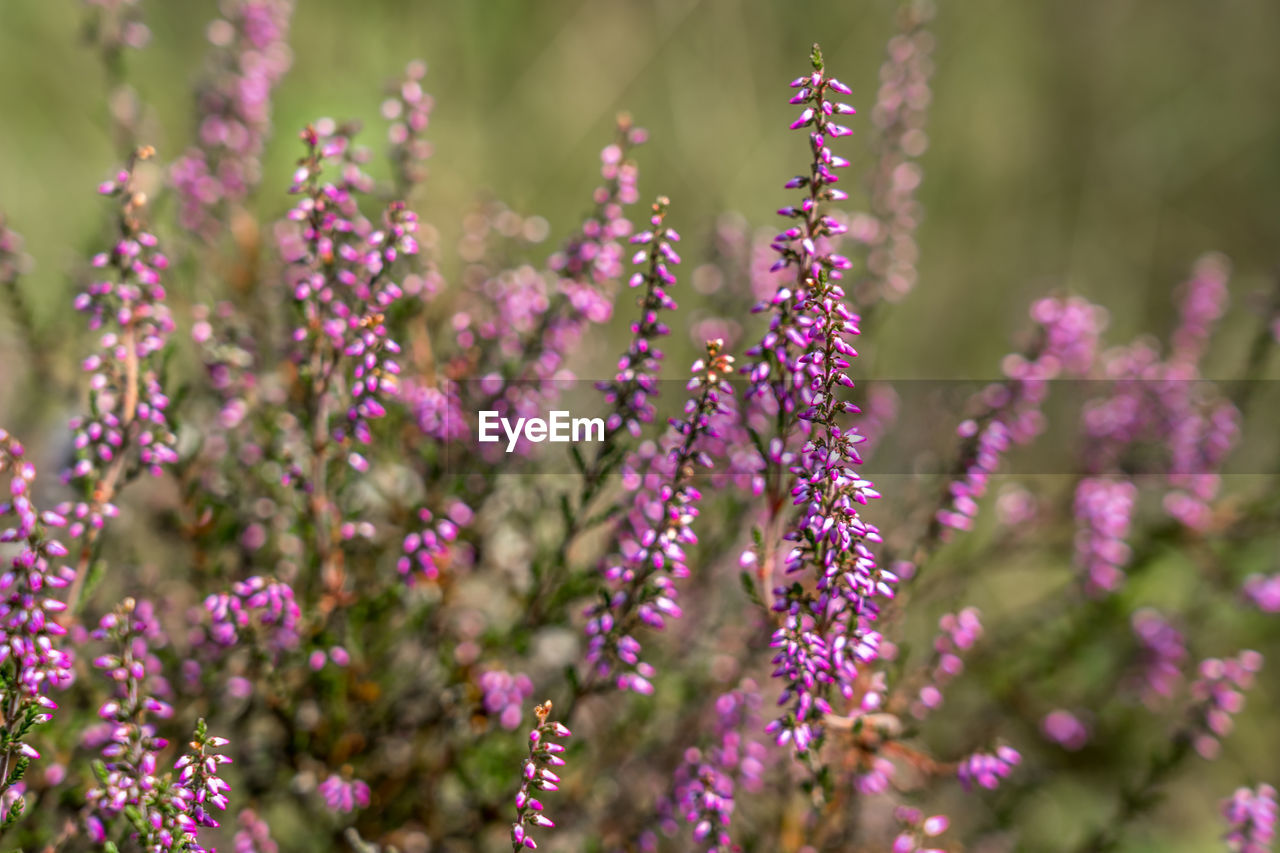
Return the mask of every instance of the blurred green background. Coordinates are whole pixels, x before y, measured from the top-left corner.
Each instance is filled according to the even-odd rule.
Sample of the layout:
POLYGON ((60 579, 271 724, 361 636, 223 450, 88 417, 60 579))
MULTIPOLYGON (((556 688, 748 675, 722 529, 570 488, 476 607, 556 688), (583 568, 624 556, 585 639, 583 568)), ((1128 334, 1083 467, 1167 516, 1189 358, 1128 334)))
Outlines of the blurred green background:
MULTIPOLYGON (((1211 248, 1234 261, 1233 306, 1208 362, 1209 376, 1234 374, 1257 326, 1250 301, 1270 286, 1280 255, 1280 50, 1280 4, 1270 0, 972 0, 941 2, 934 28, 938 41, 923 190, 920 283, 907 300, 886 314, 873 342, 877 373, 892 378, 990 377, 1025 321, 1027 303, 1048 290, 1071 289, 1110 307, 1112 343, 1167 329, 1173 317, 1172 292, 1197 256, 1211 248)), ((419 213, 441 231, 441 263, 446 275, 458 265, 450 250, 461 219, 481 191, 552 223, 547 252, 578 224, 599 177, 597 157, 622 109, 651 131, 651 141, 638 151, 641 197, 671 196, 673 224, 685 234, 686 271, 704 257, 716 215, 731 209, 764 226, 788 196, 780 185, 806 161, 803 136, 789 132, 788 80, 805 71, 810 42, 821 41, 830 70, 854 88, 853 175, 866 166, 877 72, 898 4, 889 0, 782 2, 575 0, 452 2, 300 0, 293 24, 294 64, 275 97, 274 128, 256 208, 266 222, 283 212, 299 126, 318 117, 361 118, 369 126, 362 140, 379 153, 385 140, 378 112, 384 85, 414 57, 429 63, 425 86, 437 100, 429 132, 436 149, 419 213)), ((101 231, 104 209, 93 190, 115 165, 100 59, 82 43, 83 7, 71 0, 0 0, 0 206, 37 265, 22 283, 41 327, 63 337, 82 327, 68 318, 74 277, 101 231)), ((186 146, 192 131, 192 86, 203 70, 206 25, 218 13, 213 0, 143 0, 152 43, 127 55, 127 75, 148 108, 160 157, 170 161, 186 146)), ((1263 732, 1273 697, 1259 690, 1254 710, 1218 765, 1196 767, 1214 779, 1195 788, 1229 793, 1244 766, 1258 774, 1277 767, 1275 731, 1263 732)), ((1069 831, 1079 810, 1106 810, 1107 789, 1083 786, 1078 776, 1046 788, 1024 823, 1050 836, 1069 831)), ((1187 795, 1157 814, 1196 851, 1215 844, 1215 803, 1187 795)), ((26 403, 3 395, 19 349, 5 345, 6 318, 0 318, 0 423, 15 427, 26 403)), ((1136 732, 1118 748, 1147 748, 1157 731, 1136 732)), ((1127 850, 1170 850, 1167 837, 1144 848, 1139 837, 1127 850)), ((1258 553, 1257 570, 1274 570, 1274 554, 1258 553)), ((74 400, 75 386, 50 393, 74 400)))

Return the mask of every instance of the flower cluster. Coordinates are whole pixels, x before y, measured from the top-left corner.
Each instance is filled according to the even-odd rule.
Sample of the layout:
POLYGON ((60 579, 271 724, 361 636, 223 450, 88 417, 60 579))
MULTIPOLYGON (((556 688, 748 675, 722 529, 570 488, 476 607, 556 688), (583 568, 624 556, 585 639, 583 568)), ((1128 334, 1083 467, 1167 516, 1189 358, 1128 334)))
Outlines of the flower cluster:
POLYGON ((211 617, 210 637, 213 641, 222 647, 232 647, 246 641, 246 634, 256 637, 266 651, 274 657, 297 646, 299 639, 300 610, 291 587, 280 580, 255 575, 232 585, 230 592, 210 594, 205 600, 204 607, 211 617))
POLYGON ((271 836, 269 825, 254 811, 250 809, 243 809, 238 816, 238 828, 233 839, 233 846, 235 853, 278 853, 279 847, 271 836))
MULTIPOLYGON (((840 178, 833 170, 849 166, 848 160, 830 151, 829 140, 851 135, 852 130, 834 122, 832 116, 856 113, 852 106, 831 99, 832 95, 848 95, 851 91, 846 85, 824 73, 820 51, 815 44, 812 57, 813 73, 792 81, 791 86, 797 90, 790 103, 805 105, 799 117, 791 124, 792 129, 806 129, 812 156, 808 175, 799 175, 787 182, 786 188, 805 190, 799 204, 782 207, 777 213, 793 223, 775 237, 770 247, 777 258, 769 269, 774 272, 795 268, 795 281, 780 283, 771 297, 755 305, 752 312, 770 311, 769 327, 759 343, 746 352, 754 360, 745 367, 752 389, 748 399, 791 422, 808 403, 807 381, 796 361, 807 346, 807 321, 803 321, 801 309, 808 297, 807 292, 821 276, 837 281, 852 261, 829 250, 830 240, 846 232, 847 226, 837 218, 823 213, 822 202, 844 200, 848 194, 834 186, 840 178)), ((780 446, 772 452, 774 464, 780 464, 789 429, 785 424, 780 446)))
POLYGON ((667 294, 667 288, 677 282, 668 265, 679 264, 680 258, 671 245, 680 240, 679 233, 665 225, 669 201, 661 196, 654 204, 649 229, 632 236, 631 243, 645 245, 633 256, 632 263, 646 267, 633 275, 627 284, 633 288, 644 286, 645 290, 639 299, 640 317, 630 327, 632 338, 628 350, 619 360, 616 373, 612 382, 602 382, 597 385, 613 409, 605 424, 606 438, 624 427, 634 436, 640 435, 641 425, 653 421, 654 409, 651 399, 657 392, 657 379, 663 354, 654 343, 656 339, 669 334, 669 328, 659 317, 659 311, 674 311, 678 304, 667 294))
POLYGON ((472 522, 475 514, 466 503, 460 500, 450 502, 444 517, 437 518, 426 508, 418 509, 419 528, 406 534, 401 544, 402 553, 397 562, 397 569, 407 582, 414 582, 419 576, 428 581, 436 581, 444 570, 453 565, 465 565, 467 557, 466 552, 457 542, 460 528, 464 528, 472 522))
POLYGON ((971 648, 983 634, 979 612, 970 606, 955 614, 949 613, 939 618, 939 632, 934 641, 935 658, 928 681, 918 692, 916 700, 911 707, 912 715, 921 720, 943 703, 942 688, 962 672, 964 666, 962 654, 971 648))
POLYGON ((751 792, 759 789, 766 759, 765 746, 745 736, 743 732, 757 723, 760 697, 756 683, 746 678, 738 688, 720 696, 715 703, 714 743, 705 749, 692 747, 686 750, 683 762, 676 772, 674 782, 675 806, 693 828, 693 837, 699 848, 716 853, 726 853, 734 849, 728 830, 734 808, 734 793, 738 783, 751 792))
POLYGON ((1103 360, 1103 373, 1110 383, 1107 394, 1086 404, 1083 416, 1084 432, 1092 447, 1090 462, 1093 471, 1117 470, 1133 452, 1147 446, 1158 448, 1163 459, 1157 471, 1166 477, 1164 506, 1169 515, 1192 529, 1205 530, 1211 520, 1210 503, 1216 496, 1221 482, 1218 473, 1238 435, 1240 414, 1234 405, 1215 393, 1213 384, 1201 381, 1199 364, 1214 324, 1226 309, 1228 265, 1221 256, 1210 254, 1196 263, 1192 276, 1180 289, 1179 324, 1173 333, 1168 356, 1162 359, 1155 345, 1143 339, 1108 352, 1103 360))
POLYGON ((1253 574, 1245 579, 1243 586, 1244 595, 1263 612, 1272 613, 1280 612, 1280 574, 1269 575, 1253 574))
POLYGON ((6 798, 4 819, 20 815, 25 804, 19 789, 28 762, 40 755, 27 741, 28 734, 37 725, 48 722, 56 705, 45 693, 48 687, 66 687, 73 678, 71 653, 61 646, 65 629, 55 621, 66 605, 49 592, 68 585, 71 571, 64 566, 55 567, 68 550, 49 534, 51 528, 64 527, 66 520, 54 512, 41 512, 32 504, 31 493, 36 475, 35 466, 25 459, 25 448, 5 430, 0 429, 0 477, 9 476, 8 488, 0 494, 0 544, 18 546, 0 578, 0 664, 6 665, 0 701, 6 727, 0 734, 0 795, 6 798))
POLYGON ((943 849, 924 845, 933 843, 927 840, 934 838, 946 832, 950 824, 949 819, 944 815, 925 816, 919 809, 905 806, 895 808, 894 817, 903 828, 895 838, 891 849, 892 853, 944 853, 943 849))
POLYGON ((1078 530, 1076 537, 1076 560, 1084 574, 1086 588, 1091 594, 1099 595, 1114 591, 1124 579, 1123 568, 1129 560, 1130 550, 1127 540, 1138 488, 1129 480, 1091 477, 1084 479, 1077 485, 1074 504, 1078 530))
POLYGON ((317 789, 329 810, 335 813, 348 813, 368 807, 371 799, 371 790, 367 783, 359 779, 351 778, 346 769, 341 773, 331 773, 319 785, 317 789))
POLYGON ((564 766, 565 762, 559 755, 566 750, 562 744, 555 742, 551 738, 565 738, 571 735, 569 729, 559 722, 549 721, 553 703, 548 701, 534 708, 538 724, 530 733, 529 753, 522 770, 522 785, 515 799, 517 816, 512 828, 513 853, 518 853, 522 848, 536 849, 537 845, 527 827, 551 828, 556 824, 543 814, 543 804, 535 797, 541 791, 557 791, 560 778, 551 768, 564 766))
POLYGON ((491 278, 500 299, 498 316, 475 331, 470 317, 455 317, 455 327, 462 321, 460 341, 474 337, 474 332, 495 344, 500 363, 494 371, 488 354, 479 355, 480 366, 489 371, 480 385, 483 399, 479 409, 503 408, 520 416, 541 410, 558 395, 560 381, 573 377, 564 364, 589 324, 608 322, 613 312, 612 283, 623 275, 623 241, 633 229, 623 210, 637 200, 637 167, 629 158, 632 149, 646 141, 647 133, 624 115, 618 118, 616 140, 601 151, 603 184, 593 192, 593 211, 581 226, 547 262, 555 283, 550 288, 540 272, 527 265, 491 278))
POLYGON ((957 777, 966 791, 971 789, 975 783, 983 788, 990 790, 997 788, 1001 781, 1012 773, 1014 767, 1021 763, 1021 753, 1006 745, 1000 745, 992 752, 976 752, 960 762, 957 771, 957 777))
POLYGON ((1050 380, 1062 374, 1085 375, 1094 361, 1099 334, 1107 319, 1104 310, 1078 298, 1063 299, 1051 298, 1038 301, 1031 308, 1031 318, 1038 326, 1038 338, 1028 355, 1009 355, 1004 362, 1006 381, 990 385, 978 395, 982 413, 961 423, 956 431, 964 443, 957 475, 949 484, 946 504, 935 516, 941 530, 970 530, 978 513, 978 501, 985 493, 992 474, 997 470, 1003 455, 1014 445, 1027 443, 1044 429, 1042 406, 1048 393, 1050 380))
POLYGON ((1240 787, 1222 805, 1222 814, 1229 827, 1225 839, 1231 853, 1269 853, 1272 849, 1272 842, 1275 836, 1278 810, 1276 789, 1270 785, 1263 784, 1254 789, 1240 787))
POLYGON ((230 757, 212 751, 228 744, 228 739, 209 735, 205 721, 201 718, 189 746, 190 750, 175 763, 174 769, 179 772, 178 787, 174 789, 173 799, 179 810, 190 822, 180 820, 179 825, 194 834, 198 827, 217 828, 220 824, 210 812, 210 808, 225 812, 229 802, 226 794, 230 789, 230 785, 218 776, 217 768, 232 761, 230 757))
POLYGON ((148 843, 160 843, 152 834, 168 832, 168 843, 151 849, 168 849, 175 840, 162 798, 170 789, 157 774, 158 754, 169 742, 158 735, 150 717, 164 719, 173 715, 172 706, 158 696, 168 691, 163 681, 153 677, 149 641, 160 637, 150 606, 127 597, 117 609, 102 618, 92 637, 110 642, 114 650, 95 659, 94 666, 104 671, 115 686, 112 696, 103 703, 98 714, 107 723, 106 742, 101 751, 105 762, 95 766, 99 784, 86 794, 92 813, 89 819, 90 836, 105 835, 104 822, 126 813, 148 843))
POLYGON ((732 369, 733 358, 721 352, 721 341, 709 341, 706 346, 707 357, 694 362, 687 389, 695 393, 685 404, 683 419, 671 419, 671 451, 652 459, 643 487, 636 491, 633 508, 617 532, 618 550, 605 561, 601 569, 606 584, 600 602, 587 609, 588 661, 593 666, 593 677, 614 677, 617 688, 652 693, 652 666, 639 659, 640 642, 632 635, 639 623, 661 630, 667 618, 680 617, 675 580, 689 576, 686 548, 698 543, 693 527, 702 493, 692 484, 698 468, 712 468, 712 460, 702 446, 703 438, 714 433, 712 418, 721 408, 721 400, 733 392, 727 381, 732 369))
MULTIPOLYGON (((289 266, 285 276, 301 319, 292 336, 318 399, 326 400, 339 381, 339 364, 349 365, 345 425, 331 427, 333 438, 342 444, 351 437, 361 445, 371 443, 370 421, 386 415, 385 402, 398 397, 399 345, 389 336, 385 314, 402 295, 401 287, 391 279, 391 268, 400 257, 418 254, 416 215, 400 202, 391 202, 378 229, 360 214, 356 196, 371 189, 371 181, 358 167, 366 154, 352 148, 351 130, 323 122, 301 132, 307 151, 295 173, 291 192, 301 197, 287 217, 302 226, 300 234, 286 236, 281 247, 289 266), (325 167, 330 163, 339 164, 338 182, 321 181, 325 167)), ((366 470, 369 461, 353 448, 347 458, 355 470, 366 470)), ((321 426, 329 423, 321 403, 321 426)))
POLYGON ((522 717, 523 702, 533 693, 533 684, 527 675, 520 673, 513 674, 501 669, 491 669, 481 674, 477 680, 477 685, 482 695, 481 703, 485 713, 491 717, 496 717, 503 728, 513 730, 519 727, 522 717))
POLYGON ((427 70, 426 64, 418 59, 409 63, 402 78, 394 83, 391 95, 383 102, 381 110, 383 117, 392 123, 387 131, 396 192, 406 199, 414 188, 422 184, 427 178, 426 160, 433 154, 433 147, 425 137, 435 100, 423 90, 422 82, 427 70))
POLYGON ((1153 709, 1170 700, 1178 683, 1182 677, 1182 665, 1188 654, 1182 633, 1157 612, 1150 609, 1141 609, 1132 616, 1132 630, 1139 643, 1137 687, 1145 704, 1153 709))
POLYGON ((287 39, 294 0, 223 0, 223 16, 209 25, 206 35, 212 47, 206 77, 197 90, 197 117, 196 143, 173 164, 170 175, 179 197, 179 223, 185 228, 208 237, 214 235, 226 218, 226 207, 242 204, 261 180, 260 160, 270 127, 271 93, 293 61, 287 39))
POLYGON ((112 501, 117 489, 141 467, 156 476, 177 461, 176 440, 167 419, 168 398, 160 377, 162 351, 174 327, 160 275, 168 266, 168 258, 158 250, 156 237, 144 228, 141 216, 148 200, 134 185, 135 165, 153 155, 151 148, 140 148, 126 167, 99 187, 99 192, 113 199, 119 206, 118 233, 112 249, 93 256, 94 280, 75 298, 75 308, 89 316, 89 329, 99 334, 97 350, 83 361, 83 369, 89 376, 89 413, 72 419, 77 460, 68 475, 81 489, 86 500, 66 511, 73 516, 72 537, 79 538, 88 527, 97 530, 116 511, 112 501))
POLYGON ((1244 707, 1244 692, 1252 686, 1255 674, 1262 668, 1262 655, 1255 651, 1245 649, 1234 658, 1224 659, 1211 658, 1201 662, 1197 680, 1192 683, 1190 690, 1195 706, 1195 718, 1192 728, 1192 744, 1197 753, 1206 759, 1216 758, 1220 748, 1220 741, 1233 729, 1233 717, 1244 707))
POLYGON ((867 275, 855 292, 860 304, 868 304, 877 299, 900 300, 916 283, 919 252, 915 235, 923 213, 915 195, 922 181, 922 170, 918 162, 929 144, 924 128, 932 95, 929 83, 933 68, 931 56, 935 40, 928 28, 935 12, 931 0, 913 0, 900 9, 899 32, 888 42, 887 55, 880 69, 880 85, 870 119, 879 132, 876 142, 876 163, 870 174, 870 213, 876 227, 868 229, 872 247, 867 257, 867 275))

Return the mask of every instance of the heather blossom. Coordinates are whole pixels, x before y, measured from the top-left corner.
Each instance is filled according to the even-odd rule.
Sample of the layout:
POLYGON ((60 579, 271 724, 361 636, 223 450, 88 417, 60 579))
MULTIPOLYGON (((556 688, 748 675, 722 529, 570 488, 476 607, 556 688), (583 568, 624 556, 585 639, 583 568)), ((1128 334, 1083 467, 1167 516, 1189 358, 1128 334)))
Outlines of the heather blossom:
POLYGON ((49 592, 68 585, 71 570, 60 563, 68 549, 50 535, 51 530, 65 526, 65 519, 53 512, 38 512, 30 497, 37 470, 25 457, 24 447, 6 431, 0 428, 0 475, 10 478, 0 508, 0 543, 18 546, 0 579, 0 663, 7 668, 0 700, 6 730, 0 738, 0 796, 5 796, 5 825, 21 814, 24 804, 19 787, 28 763, 40 755, 28 742, 28 735, 36 725, 48 722, 57 706, 46 694, 49 687, 66 687, 73 678, 71 653, 62 647, 65 630, 56 620, 66 605, 49 592))
POLYGON ((1150 708, 1155 709, 1168 702, 1182 679, 1182 668, 1187 655, 1185 640, 1181 632, 1156 611, 1148 608, 1140 610, 1134 614, 1131 621, 1134 634, 1139 643, 1138 670, 1135 681, 1144 703, 1150 708))
POLYGON ((687 548, 698 543, 693 527, 702 493, 692 482, 698 468, 712 468, 713 462, 702 446, 703 437, 714 432, 712 417, 732 390, 727 381, 734 359, 720 351, 721 341, 706 343, 706 357, 693 363, 687 389, 695 394, 685 403, 684 418, 670 419, 673 448, 652 458, 643 488, 636 490, 633 507, 617 531, 618 550, 601 565, 606 587, 600 592, 601 601, 587 609, 588 660, 594 678, 612 677, 619 689, 652 693, 653 666, 639 659, 641 645, 633 633, 641 623, 662 630, 667 619, 681 616, 675 581, 689 575, 687 548))
POLYGON ((653 206, 650 229, 633 235, 630 242, 644 245, 632 258, 632 263, 644 267, 632 276, 628 283, 631 288, 645 287, 639 299, 640 318, 631 325, 631 342, 627 351, 619 360, 614 380, 597 384, 613 409, 605 424, 605 440, 624 428, 634 436, 639 436, 642 425, 652 421, 655 411, 651 398, 656 394, 663 353, 655 344, 656 339, 670 334, 669 328, 659 317, 659 311, 674 311, 678 306, 666 291, 677 280, 668 267, 681 261, 671 244, 680 240, 679 234, 665 225, 669 201, 661 196, 653 206))
POLYGON ((976 608, 969 607, 958 612, 945 614, 939 620, 939 632, 934 641, 935 658, 931 667, 928 680, 919 690, 911 708, 912 715, 921 720, 942 705, 942 688, 962 672, 964 665, 962 655, 972 647, 982 635, 982 626, 979 613, 976 608))
POLYGON ((293 0, 223 0, 223 17, 212 22, 206 31, 211 48, 205 80, 197 88, 197 124, 195 144, 172 165, 171 176, 180 200, 179 221, 183 227, 208 238, 216 234, 226 220, 226 209, 243 203, 261 180, 260 160, 270 125, 271 94, 293 60, 287 40, 293 0))
POLYGON ((1263 660, 1258 652, 1246 649, 1233 658, 1225 659, 1209 658, 1200 663, 1197 679, 1192 683, 1190 690, 1194 705, 1194 717, 1190 733, 1192 745, 1197 753, 1206 759, 1216 758, 1220 748, 1220 741, 1233 729, 1233 717, 1241 711, 1244 705, 1244 692, 1252 686, 1255 674, 1261 669, 1263 660))
POLYGON ((523 702, 533 693, 533 684, 527 675, 520 673, 513 674, 501 669, 492 669, 484 672, 477 678, 477 685, 482 695, 481 704, 486 714, 496 718, 503 728, 513 730, 519 727, 522 717, 523 702))
POLYGON ((113 612, 103 617, 93 637, 111 642, 115 650, 94 660, 94 665, 105 671, 116 688, 98 712, 110 731, 101 752, 105 761, 94 764, 98 783, 86 796, 92 811, 86 823, 91 837, 102 842, 108 823, 120 815, 125 816, 145 851, 189 850, 203 851, 196 838, 200 828, 218 826, 209 809, 225 810, 227 785, 217 774, 217 766, 231 759, 210 752, 228 742, 222 738, 209 736, 202 720, 198 726, 190 753, 180 758, 174 768, 180 774, 177 780, 158 772, 158 758, 169 742, 158 735, 150 718, 165 719, 173 715, 172 705, 158 697, 168 692, 167 684, 153 675, 149 644, 163 639, 150 607, 129 597, 113 612))
POLYGON ((962 760, 958 767, 957 776, 965 790, 971 790, 974 784, 990 790, 997 788, 1001 781, 1012 773, 1013 768, 1021 763, 1021 756, 1018 751, 1007 745, 1001 745, 992 752, 979 751, 962 760))
POLYGON ((534 708, 538 724, 529 734, 529 753, 522 770, 522 785, 515 798, 516 820, 512 827, 513 853, 518 853, 522 848, 537 849, 537 844, 530 834, 530 827, 553 828, 556 824, 542 813, 544 806, 536 796, 542 791, 557 791, 560 777, 552 768, 564 766, 565 762, 560 756, 565 750, 564 745, 551 740, 571 736, 569 729, 559 722, 549 720, 553 704, 548 700, 534 708))
POLYGON ((928 28, 935 12, 932 0, 910 0, 899 11, 899 32, 890 39, 880 71, 880 85, 870 119, 878 131, 875 146, 876 162, 869 175, 870 227, 854 228, 855 238, 864 235, 871 247, 867 257, 867 271, 854 292, 860 304, 871 304, 880 298, 898 302, 916 285, 919 251, 915 234, 923 214, 916 196, 923 177, 919 161, 929 145, 924 128, 932 95, 929 85, 934 66, 931 56, 935 40, 928 28))
POLYGON ((1262 784, 1253 789, 1241 787, 1222 803, 1222 815, 1229 827, 1225 839, 1229 850, 1233 853, 1269 853, 1272 849, 1272 842, 1275 836, 1278 811, 1276 789, 1270 785, 1262 784))
POLYGON ((432 96, 424 91, 421 83, 427 72, 426 64, 418 59, 408 64, 402 77, 393 84, 391 95, 382 103, 381 115, 392 123, 387 131, 396 192, 401 198, 408 198, 414 189, 425 181, 427 176, 426 160, 433 154, 433 147, 425 137, 434 103, 432 96))
POLYGON ((699 848, 714 853, 727 853, 733 849, 729 832, 734 806, 734 792, 740 786, 751 793, 760 789, 767 756, 764 745, 750 738, 745 732, 758 724, 760 697, 758 687, 752 679, 745 679, 738 687, 718 697, 714 705, 715 717, 711 743, 704 748, 688 747, 674 778, 674 805, 693 827, 693 837, 699 848))
POLYGON ((895 838, 891 849, 892 853, 944 853, 943 848, 928 846, 934 842, 928 841, 946 832, 950 824, 949 818, 944 815, 925 816, 919 809, 913 807, 899 806, 894 810, 894 817, 902 828, 895 838))
POLYGON ((331 773, 320 783, 317 789, 329 810, 334 813, 348 813, 368 807, 371 793, 369 785, 362 780, 350 777, 348 768, 341 773, 331 773))
POLYGON ((1047 298, 1033 304, 1030 317, 1038 325, 1037 338, 1028 355, 1009 355, 1003 364, 1006 381, 988 386, 977 396, 982 412, 962 422, 956 430, 963 443, 957 474, 948 484, 945 504, 935 515, 935 535, 945 537, 949 531, 971 529, 990 481, 1005 454, 1013 446, 1028 443, 1044 430, 1043 404, 1048 394, 1050 380, 1062 375, 1085 375, 1094 362, 1099 334, 1107 319, 1104 310, 1079 298, 1047 298))
POLYGON ((256 575, 232 585, 230 592, 210 594, 205 600, 204 607, 211 617, 210 638, 219 646, 231 648, 254 637, 273 658, 298 645, 301 614, 291 587, 279 580, 256 575))
POLYGON ((88 412, 69 423, 75 434, 76 461, 66 476, 83 493, 82 501, 66 505, 71 537, 93 542, 107 517, 116 515, 115 493, 129 479, 144 469, 156 477, 177 461, 176 440, 168 420, 169 399, 161 379, 162 352, 174 327, 160 275, 168 268, 168 258, 159 251, 156 237, 146 229, 141 218, 147 203, 146 195, 134 186, 135 166, 152 156, 152 148, 139 148, 126 167, 99 187, 99 192, 115 201, 119 209, 116 240, 110 250, 93 256, 94 280, 75 298, 75 309, 89 316, 89 329, 98 334, 96 350, 81 363, 89 378, 88 412))
POLYGON ((1078 484, 1075 495, 1075 512, 1079 529, 1076 535, 1076 559, 1084 575, 1086 589, 1093 595, 1100 595, 1116 590, 1123 578, 1123 568, 1130 558, 1130 549, 1126 541, 1137 495, 1137 487, 1129 480, 1102 478, 1085 478, 1078 484))

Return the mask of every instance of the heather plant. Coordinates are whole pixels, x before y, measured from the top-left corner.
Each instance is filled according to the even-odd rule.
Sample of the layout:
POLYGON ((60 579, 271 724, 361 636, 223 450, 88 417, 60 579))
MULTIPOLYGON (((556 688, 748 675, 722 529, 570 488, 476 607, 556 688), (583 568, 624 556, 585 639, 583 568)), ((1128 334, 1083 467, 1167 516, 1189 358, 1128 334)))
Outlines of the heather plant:
POLYGON ((1274 698, 1280 499, 1265 392, 1280 322, 1280 297, 1256 300, 1242 348, 1219 335, 1242 273, 1218 252, 1201 253, 1181 286, 1159 286, 1173 323, 1122 342, 1107 307, 1062 288, 1017 308, 1025 327, 981 382, 894 383, 881 349, 901 306, 931 298, 922 190, 937 41, 931 2, 903 2, 871 95, 841 81, 817 44, 776 87, 797 174, 779 174, 775 227, 752 211, 698 224, 675 187, 649 186, 644 158, 673 147, 622 113, 582 177, 597 183, 569 228, 480 192, 455 228, 424 216, 439 171, 432 133, 450 118, 421 60, 396 58, 401 74, 366 97, 386 132, 322 115, 273 139, 279 96, 296 53, 291 0, 225 0, 205 31, 209 54, 195 64, 190 142, 159 150, 124 57, 154 39, 142 3, 94 0, 85 34, 109 70, 105 109, 124 164, 100 163, 101 227, 64 303, 77 331, 45 338, 30 307, 20 208, 0 219, 0 292, 11 320, 14 387, 61 382, 72 405, 58 428, 15 408, 0 435, 0 839, 5 850, 196 851, 387 850, 780 851, 1141 850, 1170 843, 1191 820, 1160 803, 1174 795, 1227 851, 1271 850, 1280 766, 1235 743, 1275 745, 1276 731, 1256 709, 1274 698), (273 145, 290 148, 291 169, 273 169, 273 145))

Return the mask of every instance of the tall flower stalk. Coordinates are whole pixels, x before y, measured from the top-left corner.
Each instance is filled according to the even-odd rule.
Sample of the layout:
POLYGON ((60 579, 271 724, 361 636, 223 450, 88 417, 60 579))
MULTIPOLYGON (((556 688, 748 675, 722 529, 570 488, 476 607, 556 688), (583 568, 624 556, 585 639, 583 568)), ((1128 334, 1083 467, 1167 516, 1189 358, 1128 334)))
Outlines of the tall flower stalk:
POLYGON ((530 828, 552 828, 556 824, 542 812, 544 807, 537 797, 541 792, 556 791, 561 780, 554 768, 565 766, 565 760, 559 756, 565 751, 565 746, 552 739, 567 738, 572 734, 563 724, 550 720, 552 703, 547 701, 534 708, 538 724, 529 734, 529 754, 522 767, 522 785, 515 798, 517 816, 512 828, 512 850, 516 853, 522 849, 537 849, 537 844, 530 832, 530 828))
POLYGON ((262 180, 260 160, 270 128, 271 95, 293 60, 287 40, 293 0, 227 0, 222 4, 224 15, 211 23, 206 33, 211 46, 206 75, 196 91, 197 121, 195 142, 172 167, 170 175, 179 196, 179 222, 184 228, 211 238, 227 223, 232 208, 243 203, 262 180))
POLYGON ((54 620, 66 605, 49 593, 69 584, 70 569, 59 563, 68 553, 66 547, 50 536, 51 529, 63 527, 67 521, 57 513, 37 511, 31 495, 37 469, 26 459, 23 445, 0 428, 0 477, 8 477, 8 486, 0 503, 0 544, 17 546, 0 580, 0 778, 0 802, 5 803, 0 820, 1 830, 21 817, 25 804, 20 794, 10 801, 9 792, 22 781, 29 763, 40 754, 27 740, 35 726, 48 722, 56 705, 46 694, 50 687, 65 687, 72 679, 72 655, 61 646, 65 630, 54 620))
POLYGON ((617 535, 618 549, 601 564, 605 585, 599 602, 588 609, 586 630, 589 637, 587 654, 592 683, 611 678, 618 689, 652 693, 653 666, 639 659, 641 645, 634 635, 641 623, 660 630, 667 619, 680 617, 676 580, 689 576, 686 548, 698 542, 692 526, 698 514, 697 504, 702 496, 694 481, 698 468, 710 468, 714 462, 702 446, 704 438, 714 436, 713 417, 720 412, 723 398, 733 392, 728 383, 734 359, 721 351, 722 341, 711 341, 706 343, 706 358, 694 362, 687 388, 695 394, 685 403, 684 417, 670 419, 672 447, 661 449, 652 459, 633 504, 617 535))
POLYGON ((75 299, 75 308, 89 317, 89 330, 98 334, 96 349, 81 363, 89 378, 88 411, 69 423, 75 434, 76 462, 65 476, 80 493, 80 501, 61 507, 70 522, 69 534, 81 542, 76 578, 69 600, 76 607, 96 542, 106 519, 118 513, 114 500, 121 486, 145 471, 156 477, 177 461, 176 439, 168 420, 169 398, 162 382, 163 352, 174 325, 167 304, 162 277, 169 260, 159 249, 157 238, 144 225, 147 196, 134 184, 137 165, 155 153, 149 146, 138 149, 123 170, 99 186, 99 192, 117 204, 116 235, 111 249, 93 256, 94 279, 75 299))

